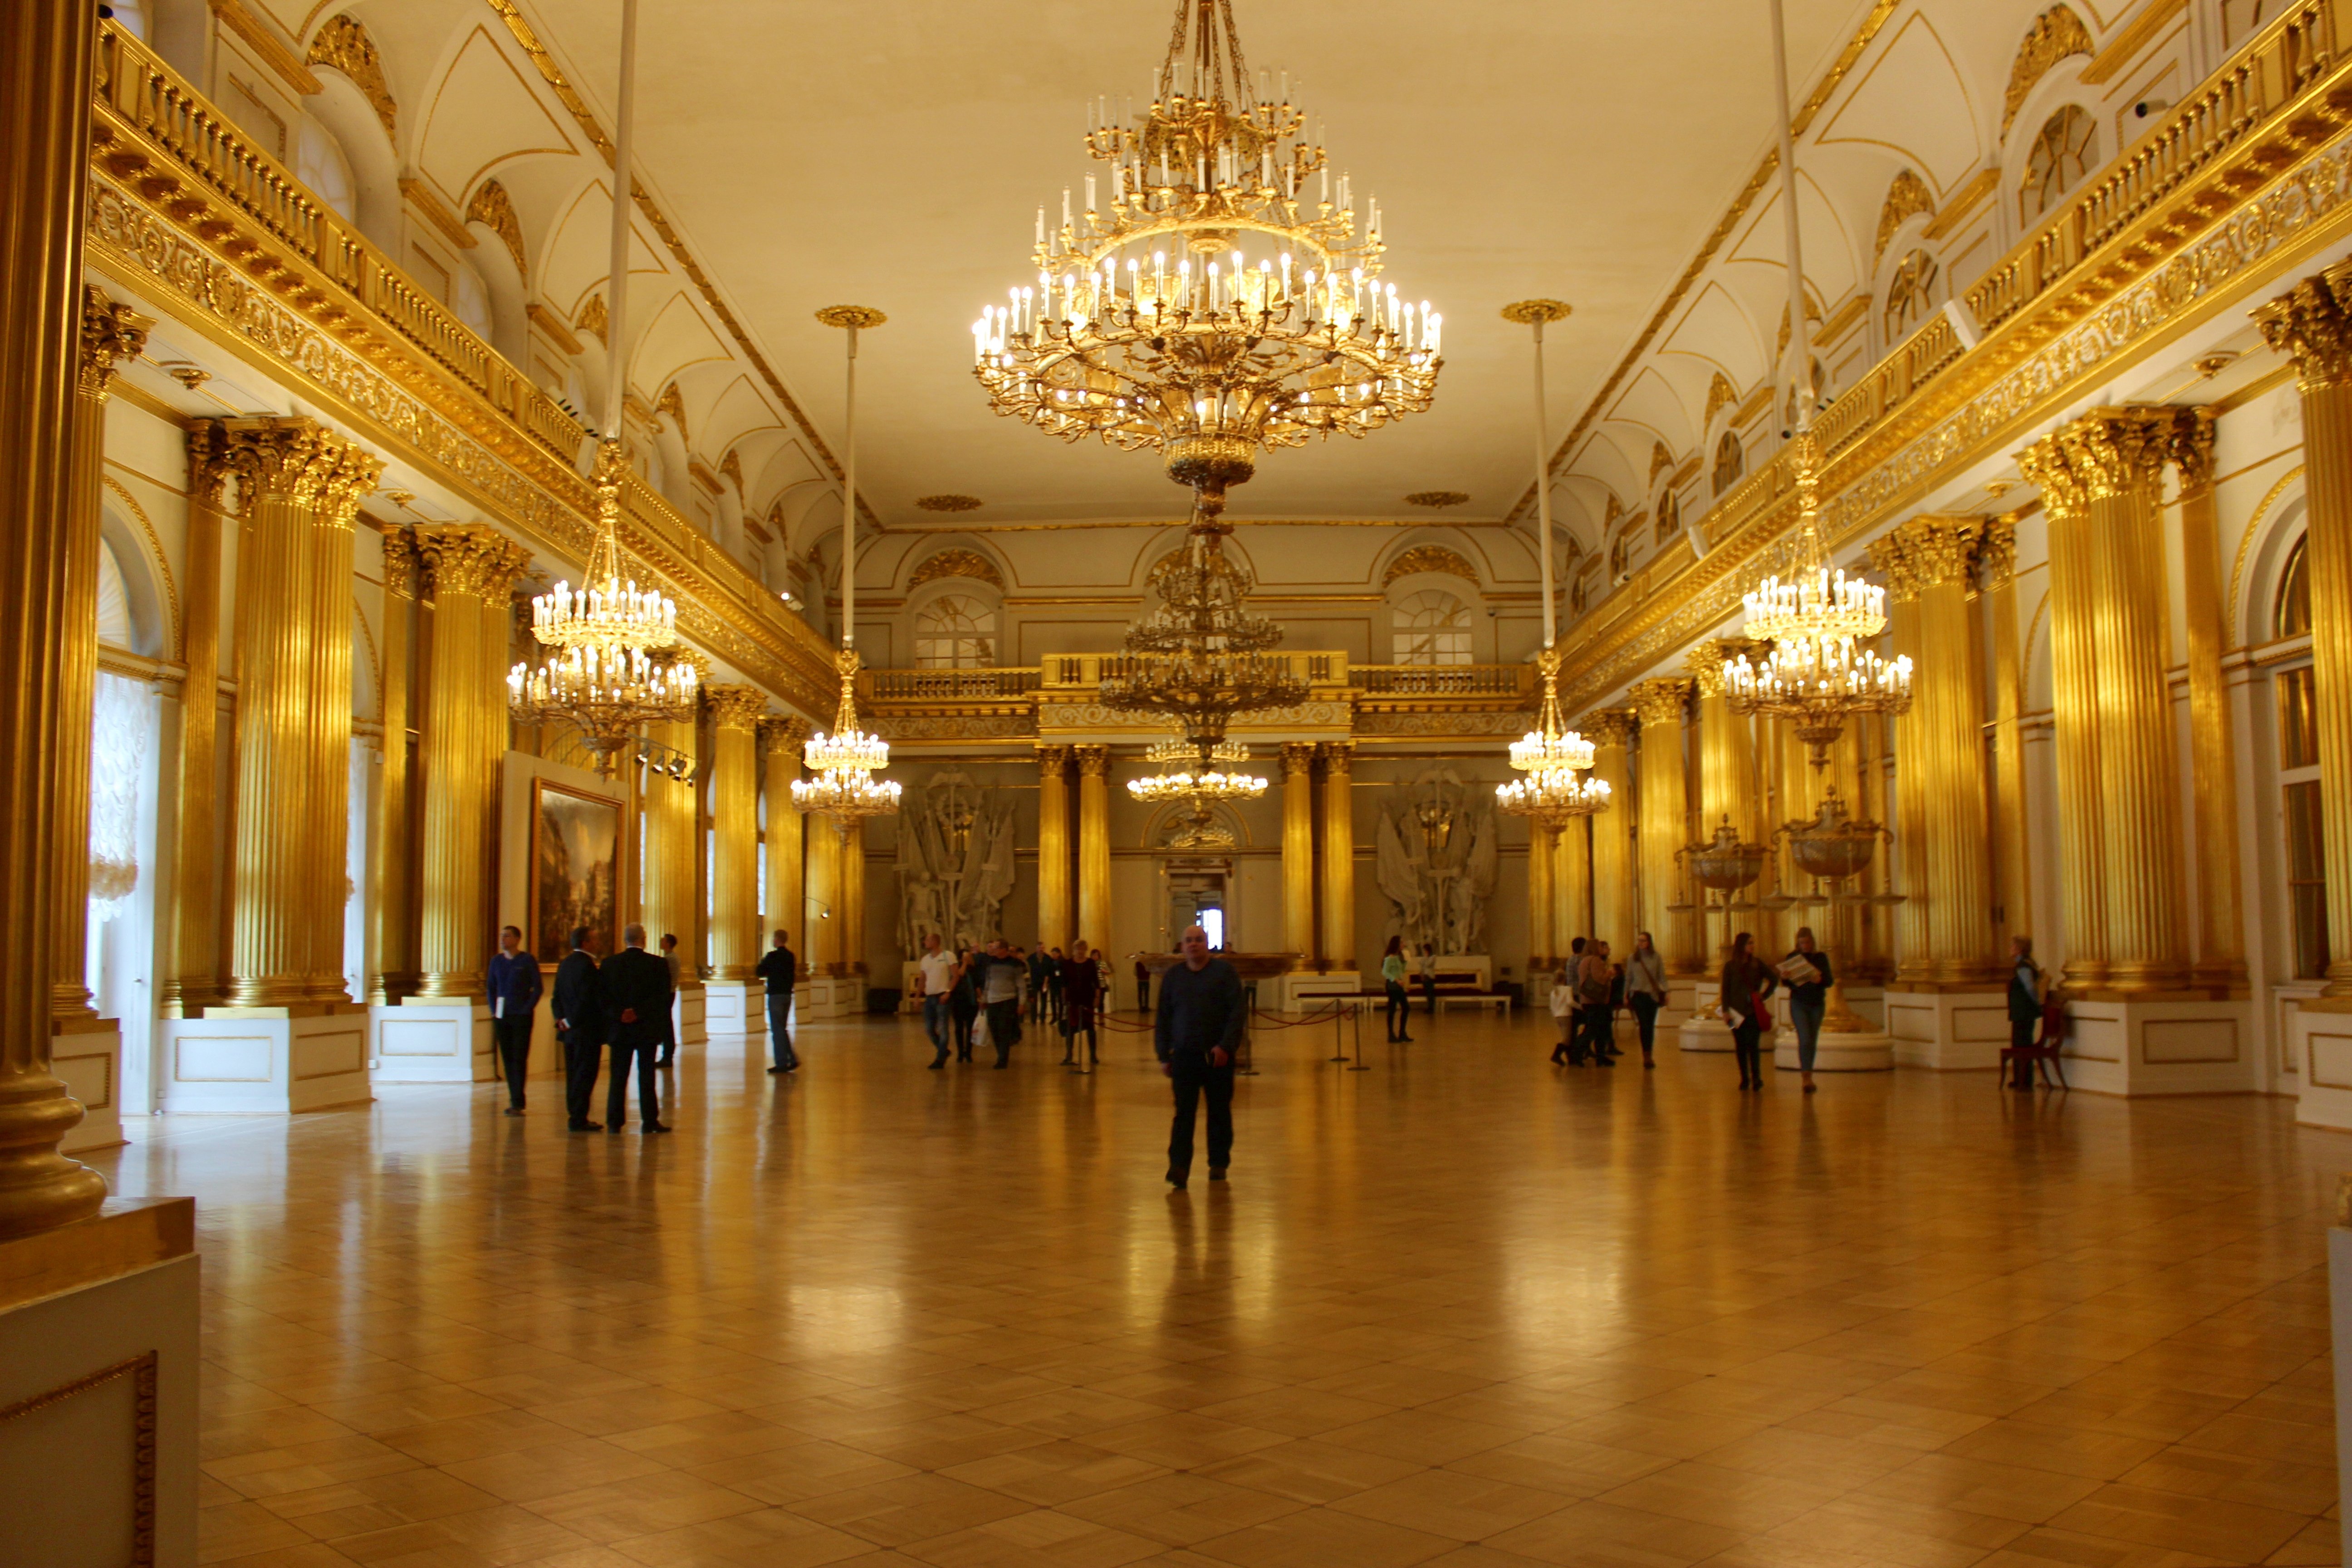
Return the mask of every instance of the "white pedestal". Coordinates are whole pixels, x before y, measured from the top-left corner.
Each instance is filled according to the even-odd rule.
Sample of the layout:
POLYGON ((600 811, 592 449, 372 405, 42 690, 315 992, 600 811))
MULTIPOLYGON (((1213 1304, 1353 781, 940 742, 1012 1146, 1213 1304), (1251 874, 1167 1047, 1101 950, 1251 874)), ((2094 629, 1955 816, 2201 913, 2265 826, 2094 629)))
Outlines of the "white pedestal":
POLYGON ((761 1032, 766 1028, 764 982, 710 981, 703 987, 704 1026, 707 1034, 723 1036, 761 1032))
POLYGON ((489 1007, 466 999, 429 999, 411 997, 394 1005, 370 1007, 373 1067, 377 1079, 389 1082, 471 1083, 491 1080, 495 1075, 489 1007))
MULTIPOLYGON (((1841 1035, 1823 1032, 1817 1035, 1814 1070, 1818 1072, 1891 1071, 1897 1062, 1896 1044, 1885 1031, 1874 1030, 1867 1033, 1841 1035)), ((1774 1065, 1779 1071, 1801 1071, 1795 1029, 1784 1023, 1776 1031, 1774 1038, 1774 1065)))
POLYGON ((1939 1070, 1983 1070, 1998 1068, 2000 1050, 2010 1042, 2006 987, 1995 985, 1963 991, 1912 991, 1897 986, 1888 988, 1884 994, 1886 1032, 1893 1037, 1895 1060, 1904 1065, 1939 1070))
MULTIPOLYGON (((2228 1092, 2255 1088, 2250 1023, 2251 1004, 2248 1000, 2158 995, 2123 999, 2087 998, 2069 1004, 2070 1026, 2063 1054, 2065 1078, 2072 1087, 2123 1095, 2228 1092)), ((2352 1126, 2352 1115, 2346 1121, 2324 1124, 2352 1126)))
MULTIPOLYGON (((2298 1082, 2296 1121, 2307 1125, 2352 1130, 2352 1011, 2335 1011, 2329 999, 2313 998, 2290 1010, 2287 1019, 2288 1047, 2298 1082)), ((2352 1364, 2352 1353, 2343 1359, 2352 1364)))
POLYGON ((373 1099, 369 1075, 369 1008, 341 1003, 323 1012, 296 1014, 286 1008, 207 1008, 201 1017, 163 1020, 164 1072, 162 1104, 166 1112, 298 1112, 367 1102, 373 1099))
MULTIPOLYGON (((1736 1049, 1732 1033, 1716 1011, 1720 984, 1712 976, 1670 983, 1669 1003, 1689 1007, 1679 1016, 1678 1044, 1684 1051, 1728 1054, 1736 1049), (1684 986, 1687 986, 1688 1003, 1683 1004, 1684 986)), ((1669 1014, 1661 1022, 1675 1016, 1669 1014)))
POLYGON ((855 975, 811 975, 801 980, 795 990, 795 1018, 816 1021, 852 1017, 863 1009, 865 977, 855 975))
POLYGON ((698 985, 692 988, 682 988, 675 994, 673 1007, 673 1026, 677 1041, 680 1047, 701 1045, 707 1043, 710 1032, 708 1022, 706 988, 698 985))
POLYGON ((0 1279, 12 1287, 0 1293, 0 1409, 21 1409, 0 1431, 0 1561, 66 1568, 150 1563, 160 1568, 192 1568, 197 1560, 198 1261, 193 1251, 193 1202, 180 1199, 112 1200, 91 1220, 0 1244, 0 1279), (152 1555, 140 1556, 135 1544, 143 1532, 152 1539, 152 1555))
POLYGON ((1278 984, 1281 1010, 1292 1013, 1312 1012, 1327 1006, 1333 998, 1360 998, 1363 990, 1363 976, 1354 970, 1318 973, 1311 972, 1293 972, 1277 977, 1272 985, 1261 981, 1261 1005, 1272 998, 1266 994, 1278 984))
POLYGON ((52 1070, 84 1108, 85 1119, 68 1133, 60 1145, 61 1153, 75 1154, 117 1147, 124 1142, 121 1118, 121 1031, 115 1019, 100 1019, 92 1028, 55 1034, 52 1038, 52 1070))

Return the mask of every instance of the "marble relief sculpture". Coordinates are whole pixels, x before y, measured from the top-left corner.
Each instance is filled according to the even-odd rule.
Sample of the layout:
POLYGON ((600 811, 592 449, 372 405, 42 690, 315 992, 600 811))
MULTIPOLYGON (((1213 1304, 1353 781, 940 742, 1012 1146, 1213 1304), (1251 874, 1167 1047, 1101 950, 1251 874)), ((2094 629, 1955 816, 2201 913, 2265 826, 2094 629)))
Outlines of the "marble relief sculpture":
POLYGON ((998 931, 1003 904, 1015 880, 1013 804, 1007 791, 980 786, 964 772, 940 772, 908 788, 899 816, 897 870, 899 892, 899 939, 903 955, 910 960, 921 953, 926 937, 936 932, 947 946, 982 942, 998 931))
POLYGON ((1432 768, 1393 790, 1381 809, 1375 840, 1375 875, 1391 911, 1382 935, 1399 935, 1416 951, 1427 945, 1446 955, 1486 952, 1486 905, 1494 892, 1497 868, 1496 824, 1490 790, 1475 781, 1465 783, 1450 768, 1432 768))

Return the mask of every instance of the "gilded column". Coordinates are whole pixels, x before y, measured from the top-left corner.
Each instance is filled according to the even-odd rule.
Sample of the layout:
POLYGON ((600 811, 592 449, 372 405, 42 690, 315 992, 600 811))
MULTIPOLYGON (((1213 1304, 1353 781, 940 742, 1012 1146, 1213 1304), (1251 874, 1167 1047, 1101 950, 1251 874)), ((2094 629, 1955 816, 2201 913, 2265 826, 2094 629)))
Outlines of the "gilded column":
POLYGON ((714 684, 704 690, 714 722, 710 780, 712 806, 711 963, 715 980, 739 982, 752 979, 764 943, 760 937, 757 729, 768 701, 764 691, 749 685, 714 684))
POLYGON ((2005 952, 2010 937, 2032 934, 2029 872, 2031 858, 2022 741, 2023 668, 2015 586, 2015 522, 2008 517, 1990 519, 1979 547, 1986 581, 1993 671, 1993 798, 1995 828, 1993 847, 1999 914, 1997 951, 2005 952))
POLYGON ((1631 709, 1607 709, 1586 714, 1578 727, 1595 744, 1594 777, 1611 785, 1611 807, 1591 819, 1591 897, 1592 912, 1590 933, 1609 942, 1618 954, 1631 953, 1642 917, 1637 911, 1634 837, 1639 813, 1633 791, 1629 755, 1634 715, 1631 709))
POLYGON ((1528 855, 1528 933, 1527 973, 1530 979, 1558 968, 1557 941, 1555 934, 1556 901, 1554 868, 1561 831, 1538 821, 1530 821, 1528 855))
MULTIPOLYGON (((2319 755, 2326 917, 2330 933, 2352 933, 2352 262, 2340 262, 2258 309, 2254 316, 2270 347, 2294 357, 2303 415, 2306 505, 2306 557, 2312 612, 2316 736, 2319 755)), ((2340 934, 2332 939, 2326 997, 2352 997, 2352 941, 2340 934)))
POLYGON ((347 745, 350 710, 348 555, 337 608, 320 604, 320 512, 354 506, 362 484, 372 484, 379 463, 310 418, 225 420, 228 460, 238 477, 243 525, 238 550, 235 827, 228 1001, 241 1006, 287 1006, 327 999, 311 982, 330 965, 340 975, 341 920, 320 931, 319 905, 329 863, 340 895, 344 862, 342 831, 321 842, 322 799, 343 803, 347 776, 339 760, 331 779, 318 778, 324 726, 313 711, 322 704, 339 708, 347 745), (323 663, 315 645, 331 638, 339 619, 344 639, 343 686, 331 697, 317 688, 323 663))
POLYGON ((2120 991, 2181 989, 2189 964, 2177 731, 2166 668, 2168 620, 2160 490, 2176 411, 2167 406, 2095 409, 2062 429, 2057 437, 2086 493, 2091 548, 2094 659, 2099 744, 2099 799, 2104 826, 2107 985, 2120 991))
MULTIPOLYGON (((1068 778, 1070 747, 1041 744, 1036 751, 1040 782, 1037 888, 1037 942, 1041 948, 1068 951, 1071 942, 1071 856, 1068 778)), ((1090 942, 1105 939, 1089 936, 1090 942)))
POLYGON ((1888 581, 1888 652, 1894 659, 1909 659, 1914 672, 1914 711, 1892 721, 1895 763, 1893 829, 1906 902, 1895 907, 1895 983, 1906 985, 1931 982, 1934 969, 1927 934, 1927 908, 1940 894, 1927 872, 1926 843, 1927 741, 1920 719, 1918 693, 1925 661, 1920 625, 1919 582, 1903 541, 1892 534, 1873 542, 1868 552, 1873 563, 1888 581))
POLYGON ((501 766, 507 736, 503 710, 507 606, 511 582, 528 561, 528 552, 488 526, 475 524, 418 529, 418 551, 428 574, 433 602, 427 689, 419 758, 422 786, 420 978, 414 994, 423 998, 471 999, 482 995, 487 960, 493 948, 490 908, 484 896, 485 868, 491 864, 489 831, 498 805, 501 766))
POLYGON ((421 978, 415 896, 416 843, 410 734, 413 721, 410 673, 415 645, 421 560, 413 531, 395 527, 383 534, 383 586, 380 701, 383 728, 383 757, 371 858, 372 915, 377 971, 371 978, 369 1002, 391 1004, 412 993, 421 978))
MULTIPOLYGON (((840 879, 842 902, 845 915, 841 936, 844 952, 845 973, 860 977, 868 973, 866 883, 866 852, 863 819, 846 822, 842 835, 840 879)), ((862 989, 853 999, 853 1007, 862 1012, 865 1001, 862 989)))
POLYGON ((68 466, 89 140, 95 6, 79 3, 0 6, 0 209, 10 216, 10 243, 0 261, 0 588, 12 608, 0 627, 0 788, 13 831, 0 837, 0 904, 16 912, 17 984, 0 991, 0 1237, 45 1230, 95 1215, 107 1192, 101 1177, 56 1151, 83 1112, 51 1069, 51 901, 57 751, 89 745, 89 714, 62 714, 57 702, 61 649, 67 638, 66 564, 43 521, 66 516, 72 481, 68 466))
POLYGON ((1077 929, 1072 934, 1108 952, 1112 938, 1111 906, 1111 864, 1108 819, 1108 747, 1090 744, 1073 748, 1079 769, 1078 878, 1077 929))
POLYGON ((765 753, 764 782, 766 876, 766 910, 761 923, 761 944, 763 950, 772 931, 780 928, 790 932, 793 950, 805 966, 814 961, 814 935, 804 892, 803 864, 803 816, 792 798, 790 784, 798 775, 803 747, 812 728, 799 718, 772 718, 761 720, 758 732, 765 753))
POLYGON ((311 1001, 332 1004, 352 1002, 344 969, 345 915, 349 900, 350 763, 352 709, 353 531, 360 500, 374 489, 383 461, 354 447, 331 483, 324 487, 310 517, 310 599, 309 746, 313 779, 309 796, 313 852, 306 869, 306 897, 313 931, 306 984, 311 1001))
POLYGON ((1281 746, 1283 772, 1283 815, 1282 867, 1284 895, 1283 942, 1296 969, 1311 969, 1317 952, 1314 857, 1313 744, 1291 742, 1281 746))
POLYGON ((94 286, 83 287, 76 400, 70 425, 69 498, 59 535, 65 569, 65 640, 60 649, 58 692, 63 740, 54 753, 57 785, 51 920, 55 935, 52 1009, 56 1027, 71 1030, 97 1019, 87 987, 86 959, 91 754, 88 736, 95 697, 99 567, 106 407, 117 363, 139 354, 151 323, 94 286))
POLYGON ((1769 645, 1751 639, 1730 637, 1704 641, 1685 657, 1696 690, 1695 715, 1700 739, 1700 818, 1696 841, 1710 839, 1717 826, 1727 818, 1746 841, 1759 838, 1756 763, 1751 721, 1730 708, 1723 662, 1741 657, 1759 658, 1769 645))
POLYGON ((843 935, 847 919, 841 901, 842 833, 840 821, 820 816, 806 818, 804 869, 807 943, 801 951, 814 972, 835 976, 845 973, 843 935))
POLYGON ((1591 902, 1591 826, 1598 818, 1571 818, 1560 830, 1553 845, 1551 880, 1552 884, 1551 947, 1553 957, 1565 958, 1575 937, 1601 935, 1593 927, 1591 902))
POLYGON ((183 680, 180 746, 175 777, 168 781, 176 824, 173 895, 169 909, 158 916, 168 921, 168 959, 160 1000, 167 1016, 191 1016, 216 999, 222 968, 220 835, 206 826, 217 823, 222 542, 221 527, 232 471, 226 460, 227 440, 218 423, 205 421, 188 433, 189 500, 183 647, 187 671, 183 680))
MULTIPOLYGON (((647 737, 689 759, 689 774, 682 779, 656 771, 647 778, 643 805, 646 855, 641 898, 649 951, 657 951, 661 936, 673 933, 678 939, 677 981, 682 990, 699 985, 698 956, 694 946, 698 915, 696 893, 700 877, 698 788, 691 769, 698 761, 698 723, 689 720, 648 724, 647 737)), ((845 920, 844 910, 835 910, 834 921, 845 920)))
POLYGON ((1318 748, 1324 763, 1323 811, 1323 954, 1330 969, 1343 973, 1359 969, 1354 922, 1355 879, 1351 771, 1353 742, 1324 742, 1318 748))
POLYGON ((1650 931, 1672 974, 1689 975, 1702 972, 1701 937, 1692 911, 1673 907, 1687 903, 1676 855, 1690 842, 1684 728, 1694 683, 1689 679, 1660 678, 1635 683, 1628 692, 1641 723, 1639 852, 1642 927, 1650 931))
POLYGON ((2100 795, 2100 741, 2093 622, 2094 580, 2086 492, 2054 435, 2017 454, 2021 475, 2042 491, 2047 526, 2050 585, 2053 731, 2060 829, 2059 880, 2064 909, 2064 982, 2076 990, 2102 986, 2107 978, 2105 859, 2100 795))
POLYGON ((2222 598, 2223 572, 2212 471, 2213 416, 2209 409, 2177 410, 2170 435, 2170 457, 2178 471, 2184 563, 2183 593, 2187 636, 2192 798, 2192 838, 2196 854, 2198 938, 2194 974, 2200 984, 2240 990, 2248 984, 2240 894, 2240 839, 2230 693, 2222 676, 2221 658, 2228 643, 2222 598))

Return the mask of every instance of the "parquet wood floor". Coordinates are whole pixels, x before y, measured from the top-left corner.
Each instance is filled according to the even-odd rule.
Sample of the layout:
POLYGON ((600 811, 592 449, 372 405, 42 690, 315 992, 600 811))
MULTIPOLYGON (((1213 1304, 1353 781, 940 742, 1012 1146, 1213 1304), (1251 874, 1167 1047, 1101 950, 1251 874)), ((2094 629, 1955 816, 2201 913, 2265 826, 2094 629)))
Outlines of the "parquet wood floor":
POLYGON ((1013 1068, 932 1071, 911 1022, 812 1026, 799 1077, 777 1081, 739 1039, 687 1055, 667 1140, 566 1134, 556 1082, 534 1080, 529 1117, 499 1117, 495 1087, 390 1088, 367 1110, 287 1119, 178 1117, 132 1122, 135 1145, 103 1161, 121 1192, 196 1194, 205 1279, 205 1559, 252 1568, 1055 1565, 1847 1568, 2152 1568, 2336 1562, 2323 1227, 2352 1139, 2294 1128, 2287 1101, 2245 1098, 2146 1101, 2003 1092, 1985 1075, 1825 1078, 1822 1093, 1737 1094, 1730 1059, 1662 1053, 1657 1071, 1549 1068, 1547 1024, 1451 1015, 1392 1050, 1366 1027, 1371 1071, 1336 1070, 1328 1029, 1271 1037, 1240 1094, 1234 1181, 1171 1195, 1160 1181, 1168 1097, 1139 1035, 1112 1035, 1099 1076, 1071 1078, 1026 1044, 1013 1068))

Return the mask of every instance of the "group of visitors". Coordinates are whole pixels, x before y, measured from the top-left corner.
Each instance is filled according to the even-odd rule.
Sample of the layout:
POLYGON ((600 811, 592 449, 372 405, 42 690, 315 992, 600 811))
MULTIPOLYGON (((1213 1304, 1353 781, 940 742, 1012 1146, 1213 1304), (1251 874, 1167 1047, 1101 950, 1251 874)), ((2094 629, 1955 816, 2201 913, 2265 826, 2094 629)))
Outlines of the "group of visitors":
MULTIPOLYGON (((571 949, 555 973, 551 1004, 557 1037, 565 1053, 567 1120, 570 1131, 622 1132, 626 1122, 628 1079, 633 1066, 636 1071, 641 1133, 656 1134, 672 1131, 661 1120, 656 1068, 673 1059, 677 1043, 672 1004, 677 989, 671 957, 646 952, 645 927, 633 923, 624 930, 625 950, 599 961, 604 934, 582 925, 570 933, 571 949), (594 1088, 607 1046, 611 1053, 611 1075, 604 1123, 590 1120, 594 1088)), ((527 972, 531 1005, 536 1006, 539 981, 537 960, 519 950, 520 931, 508 926, 500 941, 510 962, 503 981, 512 986, 527 972)), ((508 1114, 521 1115, 527 1060, 519 1056, 507 1068, 510 1102, 508 1114)), ((510 1018, 515 1009, 499 999, 500 974, 495 959, 491 982, 494 1015, 510 1018)), ((528 1050, 530 1008, 524 1008, 520 1023, 523 1054, 528 1050)))
POLYGON ((929 1068, 942 1070, 950 1060, 971 1063, 975 1045, 993 1049, 996 1069, 1009 1068, 1013 1047, 1024 1037, 1024 1021, 1057 1026, 1065 1045, 1062 1066, 1090 1066, 1099 1060, 1098 1016, 1110 982, 1108 963, 1082 940, 1074 942, 1066 957, 1058 946, 1026 950, 998 936, 979 948, 962 944, 948 952, 940 934, 929 933, 916 968, 915 989, 922 1004, 925 1031, 936 1052, 929 1068))
MULTIPOLYGON (((1633 1013, 1644 1068, 1655 1068, 1656 1020, 1668 994, 1664 963, 1649 931, 1641 931, 1624 963, 1615 962, 1607 941, 1576 937, 1570 958, 1555 977, 1550 1008, 1560 1022, 1562 1035, 1549 1059, 1556 1065, 1612 1067, 1621 1054, 1615 1044, 1615 1021, 1621 1006, 1633 1013)), ((1775 1027, 1770 1001, 1785 990, 1803 1092, 1813 1093, 1818 1039, 1835 971, 1810 928, 1798 929, 1791 951, 1776 964, 1768 964, 1755 953, 1753 933, 1738 932, 1719 973, 1716 1016, 1730 1030, 1741 1091, 1762 1089, 1761 1047, 1768 1031, 1775 1027)))

